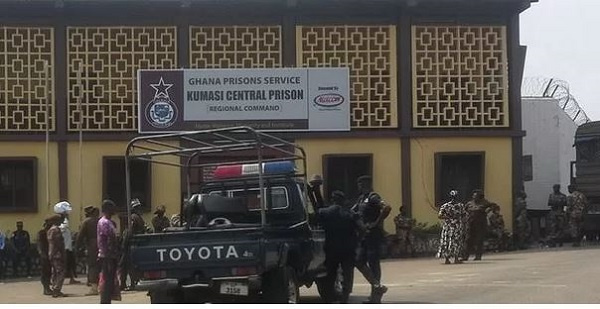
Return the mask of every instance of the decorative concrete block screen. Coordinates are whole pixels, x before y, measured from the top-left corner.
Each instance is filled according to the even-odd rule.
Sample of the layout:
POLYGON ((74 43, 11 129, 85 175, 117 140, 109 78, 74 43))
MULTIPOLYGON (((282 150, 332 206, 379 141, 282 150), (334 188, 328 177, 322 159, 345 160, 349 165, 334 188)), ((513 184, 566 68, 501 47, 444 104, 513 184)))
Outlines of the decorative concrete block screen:
POLYGON ((508 98, 508 74, 506 28, 501 26, 439 26, 420 25, 412 27, 413 127, 418 128, 490 127, 507 127, 509 123, 508 98))
POLYGON ((297 50, 297 65, 304 67, 350 67, 351 105, 351 128, 392 128, 398 126, 397 115, 397 77, 396 54, 396 28, 392 26, 300 26, 296 28, 297 50))
POLYGON ((277 26, 235 26, 209 27, 191 26, 189 31, 190 39, 190 50, 189 55, 191 68, 276 68, 281 67, 282 59, 281 27, 277 26))
POLYGON ((67 44, 68 60, 68 118, 69 130, 77 130, 80 120, 83 131, 137 131, 137 69, 170 69, 177 68, 177 27, 67 27, 68 40, 67 44), (82 88, 78 82, 78 72, 82 73, 82 88), (81 112, 77 103, 81 99, 81 112))
POLYGON ((0 27, 0 132, 43 132, 47 129, 53 132, 55 121, 54 74, 54 33, 52 28, 24 27, 0 27))

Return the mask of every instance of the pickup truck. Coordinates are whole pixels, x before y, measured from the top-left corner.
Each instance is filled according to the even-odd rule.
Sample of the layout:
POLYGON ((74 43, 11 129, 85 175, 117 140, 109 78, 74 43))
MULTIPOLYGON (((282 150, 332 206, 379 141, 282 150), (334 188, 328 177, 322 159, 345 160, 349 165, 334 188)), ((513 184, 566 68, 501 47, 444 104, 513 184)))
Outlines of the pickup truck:
MULTIPOLYGON (((147 291, 152 303, 216 302, 233 300, 255 302, 280 303, 297 303, 299 299, 299 287, 312 285, 326 275, 324 247, 325 235, 309 218, 309 202, 314 200, 310 186, 306 181, 305 173, 298 172, 293 160, 261 162, 260 152, 256 163, 234 164, 230 162, 214 165, 212 180, 204 182, 196 193, 190 195, 182 216, 186 222, 183 226, 169 228, 163 233, 146 234, 133 236, 130 243, 130 257, 134 268, 142 277, 135 289, 147 291)), ((152 153, 144 152, 136 156, 129 146, 125 161, 140 158, 149 159, 152 153)), ((267 134, 250 131, 261 136, 256 148, 263 149, 267 134)), ((183 135, 189 137, 207 134, 214 131, 205 131, 183 135)), ((136 145, 152 137, 142 137, 129 144, 136 145)), ((216 130, 221 135, 230 131, 216 130)))

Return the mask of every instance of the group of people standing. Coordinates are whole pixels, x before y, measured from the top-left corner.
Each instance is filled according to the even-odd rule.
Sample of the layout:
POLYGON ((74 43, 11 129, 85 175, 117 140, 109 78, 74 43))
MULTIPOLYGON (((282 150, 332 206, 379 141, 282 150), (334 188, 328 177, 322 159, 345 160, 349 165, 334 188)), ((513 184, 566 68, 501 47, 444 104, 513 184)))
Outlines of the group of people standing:
MULTIPOLYGON (((352 290, 354 269, 356 267, 371 285, 371 293, 369 298, 365 303, 379 304, 387 291, 387 287, 381 284, 381 247, 384 240, 383 223, 389 214, 391 209, 382 199, 380 195, 373 191, 371 176, 360 176, 357 181, 358 189, 360 194, 355 204, 348 202, 343 191, 332 191, 330 199, 330 205, 319 208, 316 213, 317 219, 324 228, 326 237, 325 246, 327 275, 322 285, 325 301, 330 303, 334 302, 347 303, 352 290), (341 267, 342 271, 341 278, 342 289, 340 296, 335 292, 335 283, 338 278, 338 271, 341 267)), ((319 190, 319 183, 311 182, 312 190, 319 190)))
POLYGON ((575 185, 568 185, 569 197, 561 192, 561 187, 558 183, 553 186, 553 193, 549 194, 548 203, 550 211, 547 217, 547 233, 550 246, 562 246, 566 238, 570 236, 573 241, 573 246, 579 246, 583 237, 583 217, 587 210, 588 201, 584 194, 577 190, 575 185))
POLYGON ((440 240, 440 244, 437 256, 444 259, 446 264, 454 263, 459 264, 469 259, 472 254, 476 255, 474 260, 481 260, 484 250, 484 242, 488 234, 488 211, 494 211, 499 212, 499 206, 486 200, 482 190, 477 190, 473 191, 472 198, 466 205, 457 200, 458 191, 452 190, 450 193, 450 201, 443 204, 440 208, 438 216, 442 221, 442 230, 440 240))
MULTIPOLYGON (((107 199, 102 202, 101 211, 96 207, 88 206, 83 209, 86 217, 81 224, 75 243, 75 248, 84 247, 86 252, 87 280, 91 290, 85 295, 100 295, 101 303, 109 303, 113 300, 121 300, 120 290, 132 289, 140 278, 131 267, 128 251, 130 235, 152 232, 143 219, 141 203, 137 199, 132 201, 132 228, 130 233, 127 227, 120 238, 117 229, 117 224, 113 219, 117 212, 117 207, 113 201, 107 199), (127 276, 129 276, 131 285, 126 287, 127 276)), ((71 210, 69 202, 61 202, 54 206, 55 214, 45 220, 44 227, 38 234, 38 248, 41 264, 41 282, 44 289, 44 294, 56 297, 65 297, 62 288, 67 270, 74 261, 73 246, 72 236, 68 227, 68 216, 71 210)), ((165 207, 161 205, 157 209, 153 218, 154 232, 161 232, 169 226, 169 221, 165 216, 165 207)), ((79 283, 72 278, 70 283, 79 283)))

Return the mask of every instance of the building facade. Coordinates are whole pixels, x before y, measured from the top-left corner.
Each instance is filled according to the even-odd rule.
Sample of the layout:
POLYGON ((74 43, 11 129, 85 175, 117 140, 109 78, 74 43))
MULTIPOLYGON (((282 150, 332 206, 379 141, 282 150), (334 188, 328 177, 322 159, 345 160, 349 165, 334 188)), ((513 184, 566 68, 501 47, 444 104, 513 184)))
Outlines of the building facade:
MULTIPOLYGON (((355 177, 372 173, 375 188, 393 208, 394 216, 401 204, 420 222, 437 223, 437 207, 450 189, 458 189, 466 200, 473 189, 482 188, 488 199, 499 204, 510 229, 514 194, 521 186, 522 129, 520 95, 525 48, 519 44, 519 13, 528 8, 532 0, 389 0, 311 1, 307 0, 231 1, 164 0, 160 1, 71 1, 67 0, 0 1, 0 217, 0 229, 13 229, 14 221, 23 220, 30 229, 37 228, 56 202, 67 199, 74 205, 73 217, 81 218, 81 207, 98 204, 108 196, 124 207, 123 155, 127 141, 138 134, 136 77, 137 69, 214 68, 349 67, 351 92, 351 132, 281 133, 282 137, 295 141, 307 150, 309 174, 324 174, 326 191, 345 190, 351 198, 356 196, 355 177)), ((134 192, 148 206, 166 205, 168 214, 178 213, 185 190, 180 171, 168 167, 141 165, 133 166, 134 192)), ((386 224, 387 231, 394 231, 391 217, 386 224)))
POLYGON ((548 198, 554 184, 560 184, 563 193, 568 194, 567 188, 571 181, 571 164, 576 158, 576 152, 574 146, 574 138, 578 126, 560 107, 557 100, 553 98, 533 97, 524 97, 523 102, 523 129, 528 133, 524 138, 523 148, 524 172, 525 189, 528 195, 528 208, 534 210, 548 210, 548 198))

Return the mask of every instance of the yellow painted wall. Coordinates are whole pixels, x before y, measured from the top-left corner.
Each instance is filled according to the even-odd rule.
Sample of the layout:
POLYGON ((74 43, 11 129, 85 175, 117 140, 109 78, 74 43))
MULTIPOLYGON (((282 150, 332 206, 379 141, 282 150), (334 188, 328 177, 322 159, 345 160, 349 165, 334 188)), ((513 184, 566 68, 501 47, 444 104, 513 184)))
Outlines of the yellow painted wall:
MULTIPOLYGON (((82 206, 92 205, 100 207, 102 199, 103 181, 102 161, 103 156, 123 156, 127 142, 84 142, 82 149, 83 160, 84 164, 82 168, 83 180, 80 187, 79 174, 79 142, 70 142, 67 146, 68 200, 74 209, 71 215, 71 226, 73 230, 77 230, 83 217, 82 206)), ((15 221, 24 221, 25 229, 29 231, 32 236, 40 229, 44 219, 53 212, 53 205, 59 201, 58 154, 57 143, 50 143, 50 201, 48 206, 46 199, 46 173, 45 144, 41 142, 0 142, 0 157, 38 157, 37 189, 38 213, 0 213, 0 229, 6 233, 7 230, 15 231, 15 221)), ((169 166, 152 165, 152 209, 160 204, 164 204, 167 208, 167 215, 178 213, 181 205, 180 174, 178 168, 169 166)), ((149 213, 144 215, 149 225, 153 213, 149 213)), ((176 160, 176 158, 169 158, 169 160, 176 160)))
POLYGON ((322 156, 329 154, 367 154, 369 153, 373 155, 373 182, 374 188, 392 207, 392 212, 385 223, 385 228, 387 232, 394 233, 395 229, 392 218, 398 214, 398 209, 401 204, 402 197, 401 182, 401 146, 400 139, 368 138, 361 139, 302 139, 295 142, 306 150, 308 175, 318 174, 323 175, 324 172, 323 167, 322 156))
POLYGON ((58 169, 58 162, 57 143, 49 143, 49 161, 46 160, 46 147, 44 142, 0 142, 0 157, 37 157, 37 202, 38 212, 34 213, 0 213, 0 230, 6 233, 7 230, 14 231, 16 221, 23 221, 25 229, 29 231, 33 240, 37 231, 41 228, 43 221, 59 196, 58 169), (46 196, 46 180, 47 168, 49 168, 49 187, 50 207, 48 204, 46 196))
MULTIPOLYGON (((108 156, 122 156, 124 155, 127 142, 83 142, 82 149, 83 165, 82 169, 83 181, 81 187, 79 180, 79 142, 73 142, 68 144, 68 171, 69 185, 68 189, 69 201, 74 208, 72 213, 73 223, 83 219, 82 208, 88 205, 92 205, 100 207, 103 196, 103 157, 108 156)), ((180 175, 179 169, 175 167, 159 165, 154 164, 152 167, 152 179, 151 183, 152 187, 152 210, 161 203, 166 206, 168 215, 174 214, 179 212, 181 202, 180 175)), ((147 222, 150 226, 152 212, 144 215, 147 222)), ((165 160, 176 160, 176 158, 162 158, 165 160)))
POLYGON ((435 197, 435 160, 434 156, 436 152, 485 152, 485 171, 484 190, 487 199, 500 205, 507 229, 512 229, 512 148, 511 138, 463 138, 418 138, 411 140, 411 169, 412 191, 412 215, 420 222, 438 223, 437 213, 434 209, 435 197))

